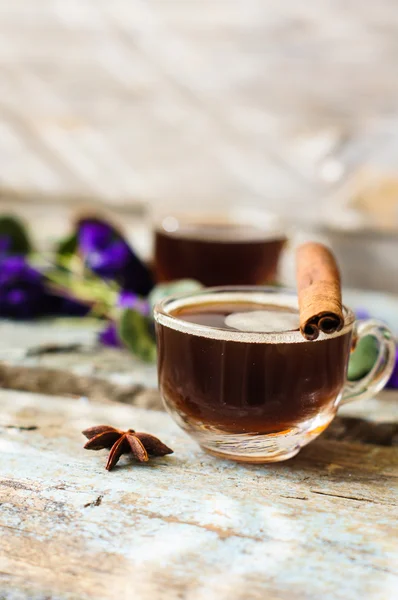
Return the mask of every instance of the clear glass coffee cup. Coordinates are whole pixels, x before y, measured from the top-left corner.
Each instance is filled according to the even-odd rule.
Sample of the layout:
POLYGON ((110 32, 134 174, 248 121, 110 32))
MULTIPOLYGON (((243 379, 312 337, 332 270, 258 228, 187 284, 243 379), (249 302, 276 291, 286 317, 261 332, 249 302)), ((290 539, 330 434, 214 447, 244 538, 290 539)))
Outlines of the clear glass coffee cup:
POLYGON ((332 421, 340 405, 352 400, 374 395, 384 387, 394 367, 395 346, 391 332, 383 323, 372 320, 356 321, 352 311, 344 306, 344 327, 330 336, 322 332, 315 342, 304 339, 298 328, 298 300, 295 292, 280 288, 243 286, 206 289, 193 294, 163 300, 154 308, 157 334, 159 386, 165 407, 179 425, 207 451, 217 456, 243 462, 259 463, 282 461, 294 456, 303 447, 320 435, 332 421), (377 340, 379 351, 377 361, 369 373, 359 381, 347 382, 347 371, 350 354, 358 339, 369 335, 377 340))
POLYGON ((276 283, 279 261, 287 240, 286 229, 278 217, 262 210, 233 207, 223 211, 202 210, 166 211, 154 216, 153 222, 154 236, 154 267, 155 277, 158 282, 168 282, 180 279, 194 279, 206 286, 223 285, 255 285, 276 283))

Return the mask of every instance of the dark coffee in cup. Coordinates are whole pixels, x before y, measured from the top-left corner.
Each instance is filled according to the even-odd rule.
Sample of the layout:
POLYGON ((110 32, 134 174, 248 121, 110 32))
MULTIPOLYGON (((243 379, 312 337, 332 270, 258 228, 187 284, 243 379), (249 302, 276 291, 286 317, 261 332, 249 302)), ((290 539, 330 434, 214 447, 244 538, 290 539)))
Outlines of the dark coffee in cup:
POLYGON ((320 414, 334 413, 334 406, 344 385, 351 344, 351 331, 313 343, 280 341, 262 342, 244 340, 246 333, 298 330, 298 310, 288 306, 270 305, 245 301, 221 301, 186 305, 176 308, 171 314, 183 322, 199 325, 202 329, 198 335, 157 324, 159 355, 159 379, 164 401, 175 411, 191 422, 202 423, 221 431, 239 434, 249 432, 269 434, 290 430, 320 414), (228 339, 230 331, 243 333, 242 341, 228 339), (219 334, 216 340, 205 327, 217 328, 219 334))
POLYGON ((296 292, 274 287, 242 286, 204 289, 184 296, 164 298, 154 309, 157 334, 159 386, 165 406, 177 423, 200 444, 203 449, 217 456, 244 462, 271 462, 285 460, 294 456, 324 430, 335 417, 339 405, 360 398, 372 397, 386 384, 395 364, 395 346, 391 333, 385 325, 373 320, 355 322, 355 316, 349 308, 342 306, 344 322, 342 328, 333 332, 320 331, 318 338, 309 340, 299 331, 298 298, 296 292), (346 376, 353 335, 358 341, 369 335, 375 338, 379 350, 377 359, 369 373, 355 382, 347 381, 346 376))
POLYGON ((252 285, 276 282, 278 262, 286 239, 282 234, 270 231, 258 224, 224 220, 214 221, 172 217, 168 217, 162 221, 155 231, 155 270, 157 281, 164 282, 186 278, 194 279, 206 286, 221 285, 252 285))

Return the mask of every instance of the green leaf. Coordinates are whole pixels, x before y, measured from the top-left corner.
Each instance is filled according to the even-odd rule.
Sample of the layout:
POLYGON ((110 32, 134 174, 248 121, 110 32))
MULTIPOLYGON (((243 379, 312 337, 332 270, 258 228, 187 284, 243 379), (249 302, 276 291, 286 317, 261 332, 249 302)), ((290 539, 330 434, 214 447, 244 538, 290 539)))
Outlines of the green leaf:
POLYGON ((121 314, 118 323, 118 331, 120 338, 128 349, 136 356, 146 362, 154 362, 156 359, 156 344, 150 332, 150 320, 138 312, 131 309, 124 309, 121 314))
MULTIPOLYGON (((119 287, 113 282, 103 280, 98 276, 91 272, 87 271, 83 274, 63 268, 62 262, 59 268, 47 270, 45 274, 46 278, 47 286, 55 293, 73 298, 89 305, 95 314, 109 318, 112 314, 116 307, 119 294, 119 287)), ((80 261, 79 257, 75 256, 69 263, 73 266, 73 260, 80 261)))
POLYGON ((148 298, 152 310, 156 304, 164 298, 177 295, 193 293, 203 288, 202 284, 192 279, 182 279, 167 283, 159 284, 153 289, 148 298))
POLYGON ((351 354, 348 369, 348 379, 351 381, 355 381, 365 376, 371 369, 376 362, 379 350, 377 340, 372 336, 366 336, 359 340, 354 352, 351 354))
POLYGON ((11 241, 9 252, 13 254, 19 254, 26 255, 33 251, 33 247, 25 227, 19 219, 13 216, 4 215, 0 217, 0 237, 9 237, 11 241))
POLYGON ((56 250, 56 256, 58 260, 69 257, 75 254, 77 250, 78 244, 77 234, 73 233, 67 237, 62 240, 59 244, 56 250))

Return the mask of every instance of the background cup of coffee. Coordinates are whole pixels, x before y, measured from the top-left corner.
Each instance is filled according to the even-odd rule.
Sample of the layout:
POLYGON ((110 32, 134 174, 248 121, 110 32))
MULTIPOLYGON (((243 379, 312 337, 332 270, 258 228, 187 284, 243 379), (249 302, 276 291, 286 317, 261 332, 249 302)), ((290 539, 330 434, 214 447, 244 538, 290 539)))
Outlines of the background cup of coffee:
POLYGON ((219 456, 245 462, 270 462, 288 459, 321 433, 332 421, 339 406, 348 400, 374 394, 384 386, 392 372, 395 350, 390 332, 383 324, 373 321, 356 321, 351 309, 343 307, 343 327, 331 335, 321 332, 316 340, 308 341, 299 331, 298 299, 295 292, 274 288, 248 287, 222 287, 205 290, 182 297, 164 299, 155 309, 157 334, 159 386, 166 408, 181 427, 197 440, 204 449, 219 456), (359 381, 350 384, 346 379, 349 356, 353 345, 361 336, 373 335, 379 343, 379 357, 369 374, 359 381))
POLYGON ((257 285, 276 282, 279 258, 286 241, 286 234, 279 218, 262 211, 235 208, 223 213, 200 212, 174 213, 165 213, 155 219, 154 261, 155 275, 158 282, 166 282, 185 278, 194 279, 206 286, 225 285, 257 285))

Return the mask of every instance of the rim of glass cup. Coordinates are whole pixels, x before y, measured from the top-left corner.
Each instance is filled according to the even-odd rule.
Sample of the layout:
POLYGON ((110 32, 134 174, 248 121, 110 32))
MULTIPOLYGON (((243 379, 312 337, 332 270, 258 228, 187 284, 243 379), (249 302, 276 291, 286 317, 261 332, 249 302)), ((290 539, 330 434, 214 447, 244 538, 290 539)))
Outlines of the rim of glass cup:
MULTIPOLYGON (((154 308, 154 317, 156 322, 162 325, 181 332, 197 336, 220 340, 255 343, 302 343, 309 342, 302 335, 298 329, 273 332, 262 332, 242 331, 203 325, 185 321, 177 316, 171 314, 171 312, 188 305, 200 304, 204 302, 212 302, 212 296, 215 302, 219 302, 222 295, 222 301, 249 301, 262 305, 266 304, 283 307, 298 308, 297 292, 289 288, 266 286, 219 286, 221 287, 204 288, 196 292, 167 297, 160 301, 154 308)), ((341 330, 333 334, 326 334, 321 332, 316 342, 333 338, 344 334, 351 330, 355 321, 355 315, 350 308, 343 306, 344 325, 341 330)))
POLYGON ((203 223, 203 219, 207 217, 211 222, 225 222, 238 225, 253 225, 265 233, 270 240, 288 239, 289 235, 289 226, 286 221, 276 214, 262 209, 254 208, 248 208, 239 205, 227 208, 227 210, 207 208, 199 209, 166 209, 154 210, 152 214, 152 221, 154 229, 170 233, 174 233, 178 231, 179 225, 179 220, 183 223, 191 224, 196 222, 203 223))

